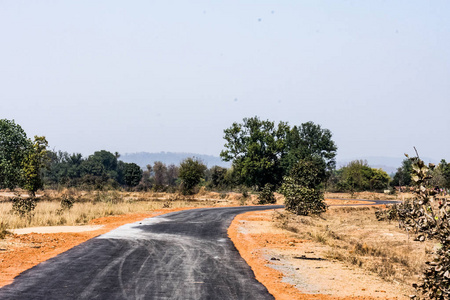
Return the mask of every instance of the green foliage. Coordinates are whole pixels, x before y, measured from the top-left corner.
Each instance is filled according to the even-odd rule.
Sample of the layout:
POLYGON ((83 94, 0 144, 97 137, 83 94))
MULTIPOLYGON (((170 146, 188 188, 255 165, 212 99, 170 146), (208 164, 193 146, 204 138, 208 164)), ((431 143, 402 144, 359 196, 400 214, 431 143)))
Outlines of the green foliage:
POLYGON ((94 154, 89 156, 87 160, 84 160, 81 164, 82 174, 85 175, 87 174, 95 176, 104 178, 105 180, 110 179, 118 180, 118 161, 116 155, 110 152, 103 150, 94 152, 94 154))
POLYGON ((285 138, 288 127, 285 122, 280 122, 277 127, 272 121, 263 121, 256 117, 251 118, 244 118, 243 124, 233 123, 231 127, 224 130, 225 134, 224 138, 228 142, 224 145, 227 149, 221 152, 221 157, 226 161, 232 160, 234 169, 237 173, 241 182, 249 187, 254 186, 262 187, 267 183, 277 184, 281 180, 282 172, 280 161, 281 154, 286 150, 285 138))
POLYGON ((319 214, 326 211, 327 206, 324 201, 323 192, 317 189, 305 187, 296 183, 296 180, 289 176, 285 177, 284 181, 280 189, 285 198, 285 206, 286 210, 290 211, 296 214, 301 215, 319 214))
POLYGON ((126 185, 132 187, 137 186, 142 178, 143 174, 142 170, 137 164, 133 163, 127 163, 125 164, 124 177, 124 181, 126 185))
POLYGON ((437 170, 439 171, 441 176, 443 177, 441 187, 445 188, 450 189, 450 164, 445 161, 447 160, 442 159, 436 169, 437 170))
POLYGON ((274 191, 274 187, 273 185, 268 183, 268 184, 265 185, 259 194, 258 199, 258 204, 272 204, 276 203, 276 198, 275 200, 273 189, 274 191))
POLYGON ((27 197, 29 198, 21 197, 19 194, 11 199, 12 203, 12 212, 22 217, 31 217, 36 206, 36 202, 37 202, 36 198, 32 197, 27 197))
POLYGON ((214 166, 206 171, 206 175, 207 187, 219 190, 225 189, 229 184, 228 184, 226 176, 227 174, 227 169, 219 166, 214 166))
POLYGON ((29 150, 27 154, 23 163, 23 168, 24 172, 25 182, 23 187, 27 190, 34 196, 37 190, 43 187, 43 174, 42 170, 47 166, 48 160, 47 150, 48 144, 47 140, 43 137, 35 136, 33 146, 29 150))
POLYGON ((182 182, 182 194, 189 195, 194 194, 195 188, 201 181, 207 168, 203 163, 196 159, 192 158, 188 158, 181 162, 179 172, 179 177, 182 182))
POLYGON ((320 176, 324 171, 323 165, 321 160, 300 160, 292 169, 289 176, 284 177, 284 180, 280 189, 280 192, 285 196, 285 206, 287 210, 300 215, 319 214, 327 210, 327 206, 324 201, 323 190, 322 192, 321 185, 320 176))
POLYGON ((404 161, 403 159, 402 166, 398 168, 395 174, 391 183, 391 186, 407 186, 411 185, 411 180, 412 164, 410 160, 409 159, 405 159, 404 161))
POLYGON ((436 167, 432 164, 426 165, 418 156, 409 158, 411 165, 411 181, 415 187, 415 197, 411 200, 395 206, 383 212, 377 212, 377 218, 382 219, 397 219, 401 228, 405 229, 409 232, 415 232, 417 241, 424 241, 427 239, 435 239, 439 241, 440 247, 435 251, 433 260, 426 262, 426 266, 421 284, 414 285, 418 290, 424 299, 438 299, 440 300, 449 299, 450 291, 450 223, 450 205, 445 198, 438 198, 436 190, 431 184, 433 171, 436 167))
POLYGON ((373 191, 382 190, 387 188, 390 180, 389 176, 386 172, 381 169, 375 169, 368 166, 367 161, 359 160, 354 160, 346 166, 342 168, 336 173, 337 177, 336 188, 340 191, 348 191, 352 193, 359 191, 373 191))
MULTIPOLYGON (((233 162, 233 171, 237 176, 239 182, 249 187, 260 189, 268 183, 278 187, 283 178, 300 159, 307 159, 320 158, 325 166, 331 170, 335 163, 336 147, 331 138, 331 132, 311 122, 305 123, 298 127, 290 128, 287 123, 281 122, 276 126, 274 122, 261 120, 257 117, 244 118, 242 124, 233 123, 231 127, 224 130, 226 143, 221 155, 223 160, 233 162)), ((328 174, 324 173, 320 180, 324 180, 328 174)))
POLYGON ((282 164, 287 174, 299 160, 304 160, 321 159, 325 167, 326 172, 319 174, 321 176, 320 181, 324 181, 329 177, 330 173, 335 167, 335 159, 337 148, 332 138, 332 134, 330 130, 321 128, 321 126, 312 122, 306 122, 297 127, 295 126, 287 132, 286 141, 287 150, 282 159, 282 164))
POLYGON ((29 152, 32 147, 31 141, 27 138, 26 134, 22 128, 12 120, 0 119, 0 188, 6 188, 13 189, 17 186, 21 186, 24 182, 23 169, 23 163, 29 152))

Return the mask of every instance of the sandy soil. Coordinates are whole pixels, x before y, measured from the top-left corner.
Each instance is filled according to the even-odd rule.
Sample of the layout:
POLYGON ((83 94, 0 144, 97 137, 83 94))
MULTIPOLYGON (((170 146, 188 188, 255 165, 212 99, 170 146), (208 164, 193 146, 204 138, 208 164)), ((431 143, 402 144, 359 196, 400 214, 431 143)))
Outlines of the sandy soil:
POLYGON ((297 240, 289 233, 273 226, 271 221, 273 212, 269 211, 248 213, 237 216, 230 227, 228 233, 242 256, 253 269, 258 280, 264 284, 276 299, 409 299, 406 287, 384 281, 375 275, 354 267, 347 266, 340 262, 327 260, 322 258, 321 246, 308 240, 297 240))

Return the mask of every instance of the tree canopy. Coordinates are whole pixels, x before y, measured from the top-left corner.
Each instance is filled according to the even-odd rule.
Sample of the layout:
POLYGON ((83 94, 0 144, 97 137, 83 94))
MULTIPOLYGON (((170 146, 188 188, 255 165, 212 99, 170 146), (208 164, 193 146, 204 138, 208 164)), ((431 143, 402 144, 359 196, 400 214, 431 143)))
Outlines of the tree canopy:
MULTIPOLYGON (((330 170, 334 168, 337 147, 332 139, 331 131, 311 122, 304 123, 299 126, 290 127, 286 122, 280 122, 276 126, 274 122, 267 120, 261 120, 257 117, 243 118, 243 123, 233 123, 231 127, 224 130, 225 148, 220 154, 223 160, 232 162, 234 170, 243 185, 260 189, 267 184, 279 185, 284 175, 288 174, 295 164, 301 159, 312 160, 316 158, 322 160, 324 168, 330 170)), ((325 172, 322 179, 326 178, 325 172)))
POLYGON ((23 184, 25 179, 24 176, 23 163, 29 152, 32 148, 32 142, 27 137, 25 132, 20 125, 16 124, 14 120, 0 119, 0 188, 8 188, 12 189, 23 184))

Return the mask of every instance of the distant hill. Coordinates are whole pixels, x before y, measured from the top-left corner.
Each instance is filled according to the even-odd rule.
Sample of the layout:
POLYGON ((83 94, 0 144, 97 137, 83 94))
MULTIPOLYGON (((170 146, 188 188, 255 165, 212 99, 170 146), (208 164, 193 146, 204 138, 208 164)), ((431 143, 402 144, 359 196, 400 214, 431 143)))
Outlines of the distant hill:
POLYGON ((146 166, 149 164, 153 165, 155 161, 160 161, 168 165, 173 164, 177 165, 186 158, 193 157, 200 159, 209 168, 216 165, 228 168, 231 166, 231 163, 222 161, 220 157, 213 156, 194 153, 184 153, 164 152, 154 153, 142 152, 137 153, 128 153, 121 155, 119 159, 125 162, 130 163, 135 163, 141 167, 142 169, 146 169, 146 166))

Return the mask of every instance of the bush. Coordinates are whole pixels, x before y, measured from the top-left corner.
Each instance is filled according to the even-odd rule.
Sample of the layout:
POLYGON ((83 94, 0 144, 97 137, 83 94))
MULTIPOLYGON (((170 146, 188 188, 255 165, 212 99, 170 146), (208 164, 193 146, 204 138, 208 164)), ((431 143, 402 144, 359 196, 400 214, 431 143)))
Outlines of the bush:
POLYGON ((273 190, 274 188, 272 184, 267 183, 263 188, 260 193, 258 199, 258 204, 272 204, 276 203, 276 200, 274 196, 273 190))
POLYGON ((16 196, 11 199, 12 203, 13 201, 12 209, 13 213, 15 213, 21 216, 22 217, 26 216, 31 217, 36 206, 36 198, 32 197, 26 198, 24 198, 19 195, 16 196))
POLYGON ((319 214, 326 211, 327 207, 324 201, 323 192, 321 188, 321 175, 324 171, 323 163, 319 160, 311 159, 313 160, 300 160, 293 168, 289 176, 284 177, 284 178, 280 191, 285 197, 285 206, 287 210, 300 215, 319 214))
POLYGON ((307 187, 297 184, 292 177, 286 177, 283 183, 281 188, 281 192, 285 198, 285 206, 286 210, 290 211, 296 214, 300 215, 319 214, 326 211, 327 206, 324 200, 323 192, 317 189, 307 187))
POLYGON ((75 198, 71 195, 63 195, 61 199, 60 205, 62 210, 70 210, 72 208, 75 201, 75 198))
POLYGON ((7 224, 2 221, 1 223, 0 221, 0 239, 4 239, 9 232, 8 232, 7 228, 7 224))

